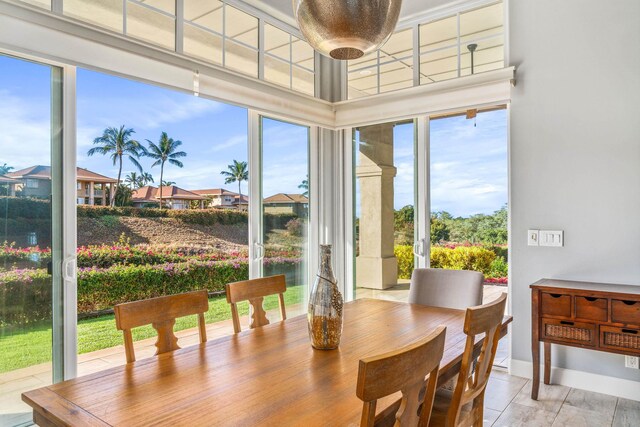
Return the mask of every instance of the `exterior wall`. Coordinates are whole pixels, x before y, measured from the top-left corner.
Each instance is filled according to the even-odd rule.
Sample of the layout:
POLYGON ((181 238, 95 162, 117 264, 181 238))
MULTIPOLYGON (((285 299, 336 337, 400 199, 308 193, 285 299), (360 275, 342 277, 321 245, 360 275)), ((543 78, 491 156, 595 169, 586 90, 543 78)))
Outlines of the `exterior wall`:
POLYGON ((290 214, 295 215, 301 217, 306 216, 306 212, 307 208, 305 204, 299 203, 291 203, 283 204, 279 203, 277 204, 265 204, 263 205, 265 213, 276 214, 290 214))
MULTIPOLYGON (((23 197, 48 198, 51 194, 51 180, 38 179, 34 180, 38 184, 37 188, 31 188, 27 187, 27 178, 19 180, 23 182, 21 193, 23 197)), ((31 180, 31 178, 28 179, 31 180)))
MULTIPOLYGON (((515 361, 531 361, 530 284, 542 277, 631 284, 640 284, 640 190, 640 126, 637 118, 640 87, 640 1, 624 0, 607 2, 572 0, 557 1, 551 0, 521 1, 509 1, 510 61, 517 69, 517 85, 513 88, 510 116, 511 293, 513 315, 512 356, 515 361), (561 248, 527 247, 526 230, 540 228, 565 230, 565 246, 561 248)), ((565 347, 555 346, 551 363, 557 367, 631 380, 640 382, 640 370, 625 369, 623 356, 565 347)))

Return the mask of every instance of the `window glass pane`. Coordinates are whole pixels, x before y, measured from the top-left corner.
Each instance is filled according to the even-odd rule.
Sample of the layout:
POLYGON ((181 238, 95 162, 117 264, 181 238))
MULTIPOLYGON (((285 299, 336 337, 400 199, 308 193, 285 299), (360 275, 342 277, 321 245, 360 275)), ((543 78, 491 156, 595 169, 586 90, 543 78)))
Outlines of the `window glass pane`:
POLYGON ((471 40, 502 32, 503 21, 504 15, 502 2, 492 5, 460 14, 460 30, 461 42, 465 42, 471 40))
POLYGON ((452 47, 421 55, 420 73, 421 77, 421 84, 426 84, 458 77, 457 69, 458 65, 458 61, 457 56, 458 52, 457 47, 452 47))
POLYGON ((314 51, 312 47, 306 42, 295 37, 292 37, 292 59, 293 63, 308 69, 309 70, 315 70, 314 55, 314 51))
POLYGON ((396 90, 413 86, 413 60, 411 58, 405 60, 388 63, 380 66, 380 93, 396 90))
POLYGON ((183 49, 185 54, 218 64, 222 64, 222 36, 214 34, 191 25, 185 22, 184 29, 184 36, 183 49))
MULTIPOLYGON (((142 3, 163 11, 175 16, 175 0, 138 0, 142 3)), ((188 0, 184 3, 188 3, 188 0)))
POLYGON ((228 5, 225 5, 225 26, 226 36, 234 39, 257 49, 258 47, 258 19, 254 17, 228 5))
MULTIPOLYGON (((48 264, 59 262, 59 254, 53 241, 52 214, 52 196, 55 208, 58 202, 56 191, 52 186, 52 105, 57 105, 60 99, 52 96, 52 79, 57 73, 47 66, 0 55, 0 91, 2 98, 0 109, 0 126, 4 131, 0 143, 0 426, 31 425, 33 420, 32 409, 21 400, 21 393, 51 384, 53 379, 53 350, 52 315, 54 279, 47 271, 48 264)), ((60 361, 54 362, 59 367, 60 361)))
POLYGON ((28 4, 35 6, 44 8, 48 10, 51 10, 51 0, 19 0, 21 1, 28 4))
POLYGON ((289 88, 290 86, 290 72, 291 68, 290 63, 265 55, 265 59, 264 80, 289 88))
POLYGON ((258 53, 257 51, 227 39, 225 43, 225 67, 236 70, 254 77, 258 77, 258 53))
POLYGON ((263 213, 265 257, 263 263, 263 276, 285 274, 287 285, 285 296, 288 317, 307 312, 303 303, 308 289, 308 237, 309 213, 309 128, 266 118, 262 118, 262 179, 263 213))
POLYGON ((308 71, 295 66, 292 69, 292 89, 313 96, 315 93, 315 78, 314 74, 308 71))
MULTIPOLYGON (((474 74, 492 70, 499 69, 504 67, 504 54, 503 35, 496 37, 476 42, 477 47, 474 53, 474 74)), ((471 74, 471 54, 466 46, 461 46, 461 75, 463 76, 471 74)))
POLYGON ((384 45, 380 48, 380 52, 390 56, 393 58, 398 59, 402 57, 411 56, 413 49, 413 30, 411 28, 394 33, 384 45))
POLYGON ((421 52, 457 44, 457 16, 453 16, 448 18, 443 19, 425 24, 419 26, 419 32, 420 48, 421 52))
POLYGON ((350 73, 348 78, 349 84, 348 91, 349 99, 359 98, 364 96, 373 95, 378 93, 378 81, 377 68, 370 68, 350 73))
POLYGON ((383 297, 379 290, 391 288, 395 299, 405 300, 408 294, 406 291, 412 269, 402 265, 413 261, 415 186, 415 158, 414 154, 415 136, 413 121, 402 123, 387 123, 361 127, 354 130, 355 190, 355 260, 356 298, 367 298, 383 297))
POLYGON ((123 29, 123 4, 122 0, 65 0, 63 3, 63 13, 68 16, 77 19, 97 25, 117 32, 122 33, 123 29))
POLYGON ((127 4, 127 35, 138 38, 157 45, 173 50, 175 49, 175 19, 130 1, 127 4))
POLYGON ((290 48, 291 37, 290 34, 275 27, 269 24, 265 24, 265 42, 264 40, 265 48, 264 46, 265 52, 278 57, 286 61, 291 61, 290 48))
POLYGON ((222 22, 223 12, 223 5, 221 1, 217 0, 211 0, 207 1, 188 1, 184 2, 184 16, 185 20, 193 22, 199 25, 217 32, 217 33, 222 34, 223 30, 222 22))

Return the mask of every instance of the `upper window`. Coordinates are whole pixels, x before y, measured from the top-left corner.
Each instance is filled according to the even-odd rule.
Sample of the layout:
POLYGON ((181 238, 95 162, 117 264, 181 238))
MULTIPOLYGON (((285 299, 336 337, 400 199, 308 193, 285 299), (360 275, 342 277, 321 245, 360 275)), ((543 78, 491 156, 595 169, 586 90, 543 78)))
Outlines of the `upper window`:
POLYGON ((446 18, 420 25, 419 29, 420 51, 420 84, 427 84, 482 72, 504 68, 504 39, 503 22, 504 14, 502 1, 480 8, 460 13, 446 18))
POLYGON ((25 187, 28 188, 38 188, 39 186, 39 180, 35 179, 26 179, 25 182, 25 187))
POLYGON ((314 49, 304 41, 270 24, 265 24, 265 31, 264 51, 265 55, 264 74, 264 79, 282 86, 314 96, 315 83, 314 68, 314 49))
POLYGON ((417 29, 411 28, 395 32, 391 37, 378 51, 348 63, 348 98, 352 99, 396 90, 421 84, 427 84, 497 69, 504 68, 504 11, 502 1, 419 25, 417 29), (413 45, 416 37, 419 43, 419 50, 414 52, 413 45), (414 64, 419 62, 419 69, 414 71, 414 64))
MULTIPOLYGON (((173 51, 208 62, 257 78, 263 79, 305 94, 315 95, 315 69, 314 52, 310 45, 301 39, 242 10, 240 4, 233 6, 224 0, 60 0, 63 13, 66 16, 173 51), (261 47, 264 52, 264 56, 259 55, 261 47)), ((24 2, 51 10, 51 0, 23 0, 24 2)))

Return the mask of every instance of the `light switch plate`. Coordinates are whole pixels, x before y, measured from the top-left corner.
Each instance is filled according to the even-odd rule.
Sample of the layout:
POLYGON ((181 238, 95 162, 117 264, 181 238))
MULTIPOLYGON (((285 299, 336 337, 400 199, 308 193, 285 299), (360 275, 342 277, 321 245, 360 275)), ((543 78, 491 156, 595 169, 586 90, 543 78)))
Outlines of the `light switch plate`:
POLYGON ((639 357, 635 356, 625 356, 625 367, 628 368, 636 369, 640 369, 639 362, 639 357))
POLYGON ((541 246, 558 247, 562 247, 564 243, 563 234, 563 230, 540 230, 539 235, 539 245, 541 246))
POLYGON ((528 246, 539 246, 539 230, 528 230, 528 246))

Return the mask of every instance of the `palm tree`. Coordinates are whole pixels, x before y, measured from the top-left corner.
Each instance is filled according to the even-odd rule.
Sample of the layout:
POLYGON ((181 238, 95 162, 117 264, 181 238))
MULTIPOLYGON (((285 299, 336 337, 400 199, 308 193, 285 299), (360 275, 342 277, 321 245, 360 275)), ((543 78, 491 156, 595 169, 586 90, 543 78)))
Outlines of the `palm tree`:
POLYGON ((160 208, 163 207, 162 199, 163 183, 163 175, 164 165, 167 161, 172 164, 181 168, 184 166, 182 162, 176 159, 184 157, 187 155, 184 151, 176 151, 179 146, 182 145, 182 141, 170 139, 166 132, 162 132, 158 144, 153 143, 152 141, 148 140, 149 148, 146 155, 151 158, 156 160, 151 166, 153 167, 159 165, 161 166, 160 175, 160 184, 159 188, 160 200, 160 208))
POLYGON ((309 189, 309 185, 308 174, 306 177, 301 183, 298 187, 298 188, 306 190, 303 192, 303 196, 308 197, 309 189))
POLYGON ((111 197, 111 206, 114 206, 116 194, 121 182, 121 175, 123 163, 123 156, 125 156, 142 172, 142 168, 137 160, 145 151, 144 147, 137 141, 131 138, 132 134, 136 132, 130 128, 126 129, 123 124, 120 128, 112 127, 107 128, 103 131, 103 135, 94 139, 93 144, 98 146, 90 149, 87 154, 92 157, 95 154, 109 155, 113 162, 114 167, 118 163, 118 171, 117 182, 114 193, 111 197))
POLYGON ((125 176, 125 178, 124 182, 132 189, 136 189, 140 187, 141 177, 135 172, 130 172, 129 174, 125 176))
POLYGON ((139 178, 139 186, 141 187, 154 182, 154 179, 152 175, 148 172, 142 172, 139 178))
POLYGON ((238 182, 239 204, 242 204, 241 181, 248 181, 248 177, 247 162, 243 161, 239 162, 237 160, 233 160, 233 164, 228 165, 228 171, 221 171, 221 175, 225 176, 225 184, 229 184, 234 182, 238 182))
POLYGON ((162 182, 162 186, 171 186, 177 183, 174 181, 169 181, 165 180, 163 181, 162 182))
POLYGON ((0 175, 5 175, 10 172, 10 171, 15 169, 14 167, 10 166, 9 166, 5 163, 1 166, 0 167, 0 175))

